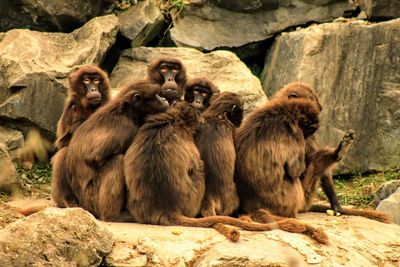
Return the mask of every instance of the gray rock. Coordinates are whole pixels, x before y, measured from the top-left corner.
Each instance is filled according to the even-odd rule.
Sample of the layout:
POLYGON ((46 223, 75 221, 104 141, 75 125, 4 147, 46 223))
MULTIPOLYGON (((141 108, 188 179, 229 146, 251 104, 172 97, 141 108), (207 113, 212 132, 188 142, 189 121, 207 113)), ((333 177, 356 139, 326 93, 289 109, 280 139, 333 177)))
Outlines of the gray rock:
POLYGON ((391 195, 400 187, 400 180, 393 180, 385 183, 380 186, 374 195, 375 206, 378 206, 381 201, 388 198, 391 195))
POLYGON ((59 33, 45 33, 26 30, 12 30, 0 35, 0 83, 0 118, 19 128, 30 126, 38 126, 48 138, 54 137, 57 121, 61 115, 66 94, 67 78, 70 72, 77 66, 83 64, 97 64, 101 63, 106 53, 115 41, 118 28, 118 18, 113 15, 95 18, 82 27, 69 34, 59 33))
POLYGON ((391 195, 386 199, 382 200, 375 210, 379 211, 384 212, 392 216, 393 223, 400 224, 400 188, 398 188, 396 192, 391 195))
POLYGON ((12 193, 16 191, 20 188, 20 182, 19 184, 18 174, 14 166, 8 153, 7 148, 5 144, 0 142, 0 192, 2 191, 3 192, 12 193))
POLYGON ((0 143, 4 143, 6 146, 12 160, 14 161, 18 156, 18 149, 22 148, 24 144, 24 138, 23 134, 19 131, 13 129, 2 127, 0 125, 0 143))
POLYGON ((362 11, 365 11, 369 19, 388 19, 399 18, 400 16, 400 1, 396 0, 358 0, 360 1, 356 1, 362 11))
POLYGON ((131 7, 127 11, 122 12, 118 15, 120 23, 120 33, 125 37, 131 40, 131 46, 136 47, 145 45, 155 37, 161 30, 164 23, 164 18, 160 10, 155 4, 155 0, 144 0, 146 1, 141 1, 137 4, 131 7))
POLYGON ((104 5, 102 0, 88 0, 84 1, 76 0, 55 0, 49 1, 27 0, 20 1, 10 0, 2 0, 0 3, 0 31, 6 31, 17 28, 25 28, 42 31, 56 31, 69 32, 81 26, 92 18, 100 14, 104 5))
POLYGON ((305 235, 289 233, 277 229, 269 232, 253 232, 241 231, 241 237, 238 243, 233 243, 212 229, 182 227, 178 226, 168 227, 134 224, 112 223, 103 223, 109 231, 113 233, 114 245, 111 253, 106 257, 107 266, 216 266, 220 267, 237 266, 249 266, 253 267, 270 266, 366 266, 396 266, 399 259, 400 231, 400 226, 395 224, 384 224, 361 217, 348 216, 332 217, 325 214, 308 213, 301 215, 301 219, 316 227, 322 227, 330 238, 330 245, 321 245, 305 235))
POLYGON ((262 77, 264 90, 269 96, 289 82, 297 81, 307 83, 315 89, 319 97, 323 109, 321 119, 322 123, 318 135, 320 144, 336 146, 346 130, 350 128, 355 129, 356 135, 355 142, 343 162, 340 172, 349 172, 353 173, 395 167, 400 161, 400 82, 398 58, 400 57, 400 19, 374 24, 362 21, 355 21, 328 23, 284 34, 277 38, 267 58, 262 77))
POLYGON ((111 233, 96 221, 94 217, 87 212, 79 208, 67 209, 49 208, 42 211, 10 224, 0 231, 0 266, 99 266, 102 261, 104 256, 110 252, 113 243, 111 233))
POLYGON ((280 2, 279 0, 260 0, 256 1, 252 0, 214 0, 214 4, 215 3, 219 6, 226 9, 239 12, 253 12, 263 10, 274 10, 278 9, 280 2))
POLYGON ((174 21, 174 27, 170 30, 172 40, 177 46, 190 47, 210 51, 220 47, 234 48, 243 46, 247 44, 265 40, 282 31, 290 27, 301 25, 311 22, 319 22, 330 21, 343 15, 345 11, 354 9, 347 0, 331 1, 327 1, 326 5, 315 4, 311 1, 288 0, 282 1, 278 9, 270 11, 260 11, 250 14, 231 11, 217 6, 210 1, 201 6, 197 5, 192 5, 178 16, 174 21))
POLYGON ((245 99, 245 109, 250 110, 267 100, 264 92, 262 91, 260 82, 250 71, 242 61, 234 54, 230 52, 221 50, 205 54, 196 50, 187 48, 153 48, 142 47, 125 50, 122 54, 119 61, 110 77, 112 87, 119 87, 124 85, 131 81, 145 78, 147 74, 147 67, 150 61, 158 57, 167 56, 175 57, 181 60, 186 67, 189 78, 202 77, 207 77, 216 84, 221 91, 231 91, 239 94, 245 99))

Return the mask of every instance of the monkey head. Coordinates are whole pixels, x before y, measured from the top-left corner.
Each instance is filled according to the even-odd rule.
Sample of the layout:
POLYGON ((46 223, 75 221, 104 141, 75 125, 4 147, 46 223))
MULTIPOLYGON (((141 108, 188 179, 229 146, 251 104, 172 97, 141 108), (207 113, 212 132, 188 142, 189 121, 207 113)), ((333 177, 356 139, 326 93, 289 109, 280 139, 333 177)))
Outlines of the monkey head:
POLYGON ((243 119, 243 110, 244 102, 241 96, 237 94, 229 92, 223 92, 213 96, 210 101, 210 105, 204 113, 204 117, 212 116, 216 116, 222 115, 228 119, 234 126, 239 127, 243 119))
POLYGON ((184 98, 186 102, 191 103, 195 107, 202 111, 206 109, 210 104, 210 100, 213 95, 218 93, 219 91, 215 85, 211 81, 206 78, 197 78, 190 80, 185 88, 185 94, 184 98))
POLYGON ((96 107, 108 100, 109 96, 109 85, 108 78, 107 74, 97 67, 89 65, 85 65, 80 68, 75 72, 70 75, 69 80, 70 88, 72 95, 78 96, 83 106, 87 106, 96 107))
POLYGON ((168 101, 170 103, 174 102, 182 97, 183 93, 183 89, 185 85, 186 81, 186 70, 181 61, 177 59, 173 58, 159 58, 150 63, 148 70, 148 79, 159 84, 161 88, 160 96, 165 97, 168 101))
POLYGON ((125 110, 130 110, 135 113, 145 115, 163 112, 169 107, 169 103, 165 98, 160 96, 160 85, 158 84, 143 80, 144 81, 138 81, 131 83, 122 89, 115 98, 117 102, 122 103, 121 108, 125 110))
POLYGON ((319 102, 318 98, 313 89, 309 86, 305 84, 301 83, 290 83, 274 94, 273 99, 279 98, 300 99, 306 99, 312 101, 320 112, 322 111, 322 107, 319 102))

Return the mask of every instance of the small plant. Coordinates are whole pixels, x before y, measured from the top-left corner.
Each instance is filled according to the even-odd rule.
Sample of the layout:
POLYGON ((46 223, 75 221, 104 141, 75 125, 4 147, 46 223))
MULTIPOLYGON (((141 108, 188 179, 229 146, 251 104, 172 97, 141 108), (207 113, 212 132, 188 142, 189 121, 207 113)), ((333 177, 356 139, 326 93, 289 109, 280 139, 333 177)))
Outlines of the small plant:
POLYGON ((189 1, 187 0, 157 0, 157 2, 156 2, 159 7, 164 15, 165 16, 169 16, 173 17, 177 15, 183 10, 188 7, 189 3, 189 1))

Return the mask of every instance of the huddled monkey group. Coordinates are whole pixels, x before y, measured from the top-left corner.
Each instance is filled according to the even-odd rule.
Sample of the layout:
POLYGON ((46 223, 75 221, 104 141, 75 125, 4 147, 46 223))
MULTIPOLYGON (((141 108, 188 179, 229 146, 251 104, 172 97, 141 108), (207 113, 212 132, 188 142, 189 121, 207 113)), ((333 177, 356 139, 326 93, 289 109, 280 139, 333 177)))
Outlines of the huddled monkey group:
POLYGON ((110 87, 107 74, 95 66, 83 66, 70 75, 68 95, 62 116, 58 123, 56 144, 58 151, 53 158, 52 198, 58 207, 83 207, 100 220, 132 222, 165 225, 176 225, 214 228, 235 242, 240 238, 239 229, 255 231, 265 231, 279 228, 286 231, 306 234, 320 243, 328 244, 328 238, 324 231, 296 219, 299 212, 310 211, 324 212, 330 208, 338 214, 363 216, 386 223, 390 220, 385 214, 374 211, 359 210, 341 207, 335 192, 332 173, 335 164, 342 160, 352 143, 355 135, 354 131, 349 130, 336 148, 319 148, 315 136, 320 124, 319 117, 322 108, 313 89, 305 84, 291 83, 280 90, 266 103, 243 118, 243 99, 235 93, 221 92, 208 78, 196 78, 187 80, 186 69, 180 60, 173 58, 160 58, 149 63, 147 79, 132 82, 121 89, 115 97, 110 98, 110 87), (319 182, 329 200, 330 206, 311 204, 319 182))

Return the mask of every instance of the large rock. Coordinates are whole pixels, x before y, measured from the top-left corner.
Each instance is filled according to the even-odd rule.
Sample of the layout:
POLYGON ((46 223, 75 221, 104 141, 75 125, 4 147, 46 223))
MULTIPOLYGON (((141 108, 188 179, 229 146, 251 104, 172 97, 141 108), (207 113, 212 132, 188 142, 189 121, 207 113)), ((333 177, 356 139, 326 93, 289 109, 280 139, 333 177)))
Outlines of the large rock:
POLYGON ((160 10, 156 5, 154 0, 144 0, 146 1, 141 1, 127 10, 122 12, 118 15, 120 23, 120 33, 125 37, 131 40, 131 46, 134 47, 144 46, 154 38, 162 29, 164 22, 164 18, 160 10))
POLYGON ((49 137, 54 136, 57 122, 62 112, 64 101, 66 94, 67 78, 70 72, 77 66, 83 64, 97 64, 101 63, 106 53, 115 41, 118 28, 118 18, 113 15, 95 18, 82 27, 69 34, 61 33, 45 33, 27 30, 12 30, 6 33, 0 34, 0 121, 3 120, 17 128, 22 128, 26 126, 37 126, 49 137))
POLYGON ((381 201, 388 198, 391 195, 396 192, 397 189, 400 188, 400 180, 391 180, 393 181, 389 181, 381 185, 376 192, 375 191, 374 198, 375 206, 378 206, 381 201))
POLYGON ((11 158, 13 161, 18 158, 19 154, 18 150, 23 147, 24 143, 24 138, 23 134, 19 131, 13 129, 2 127, 0 125, 0 143, 4 143, 6 146, 11 158))
MULTIPOLYGON (((219 7, 210 1, 203 5, 192 5, 186 10, 182 12, 174 21, 174 27, 170 30, 171 38, 177 46, 191 47, 209 51, 221 47, 233 48, 243 46, 247 44, 262 41, 290 27, 299 25, 303 25, 309 22, 319 22, 330 21, 343 15, 345 11, 353 9, 346 0, 320 1, 309 1, 289 0, 287 1, 282 1, 278 9, 259 11, 255 13, 244 13, 236 12, 219 7)), ((259 3, 261 1, 251 1, 259 3)))
POLYGON ((3 143, 0 142, 0 192, 5 192, 12 193, 20 188, 19 180, 18 178, 18 174, 14 166, 8 153, 7 146, 3 143))
POLYGON ((262 91, 260 82, 250 71, 242 61, 233 53, 226 51, 217 51, 205 54, 196 50, 187 48, 151 48, 141 47, 125 50, 122 54, 119 61, 111 75, 111 83, 113 87, 119 87, 126 84, 130 81, 146 78, 147 72, 147 67, 150 61, 156 58, 164 56, 175 57, 181 60, 186 67, 189 78, 200 77, 207 77, 215 83, 221 91, 231 91, 240 94, 245 99, 245 109, 250 110, 259 104, 264 103, 267 99, 264 92, 262 91))
POLYGON ((241 231, 241 239, 236 244, 230 241, 212 229, 178 227, 168 227, 133 224, 111 223, 103 223, 109 231, 113 232, 114 247, 106 259, 107 266, 218 266, 222 267, 235 266, 306 266, 310 265, 323 266, 396 266, 400 259, 399 249, 400 243, 400 226, 393 224, 384 224, 360 217, 343 216, 337 217, 331 217, 324 214, 308 213, 300 216, 304 220, 313 225, 324 229, 330 238, 330 245, 321 245, 305 235, 289 233, 277 229, 270 232, 253 232, 241 231))
POLYGON ((357 1, 360 8, 360 10, 365 11, 369 19, 377 20, 378 19, 388 19, 399 18, 400 16, 400 1, 396 0, 360 0, 358 1, 357 1))
POLYGON ((0 32, 18 28, 24 28, 41 31, 56 31, 69 32, 81 26, 90 19, 100 14, 103 8, 103 0, 88 0, 84 1, 76 0, 55 0, 49 1, 27 0, 2 0, 0 3, 0 32))
POLYGON ((265 66, 262 77, 263 87, 266 93, 270 95, 289 82, 297 81, 309 84, 315 89, 324 108, 321 117, 322 123, 318 134, 320 143, 324 145, 337 145, 347 129, 352 128, 356 130, 356 139, 344 161, 346 167, 342 172, 354 172, 381 169, 397 166, 400 161, 400 55, 400 19, 374 24, 361 21, 338 22, 319 25, 284 34, 277 38, 266 60, 265 66))
POLYGON ((214 0, 214 4, 215 3, 219 6, 226 9, 239 12, 253 12, 261 10, 274 10, 279 8, 280 1, 278 0, 261 0, 257 1, 251 0, 214 0))
POLYGON ((49 208, 38 213, 17 221, 0 230, 0 266, 99 266, 102 261, 104 256, 110 252, 113 243, 111 234, 101 225, 96 221, 94 217, 87 212, 79 208, 67 209, 49 208))
POLYGON ((391 195, 386 199, 382 200, 376 209, 377 210, 391 215, 394 223, 400 224, 400 188, 398 188, 396 192, 391 195))

